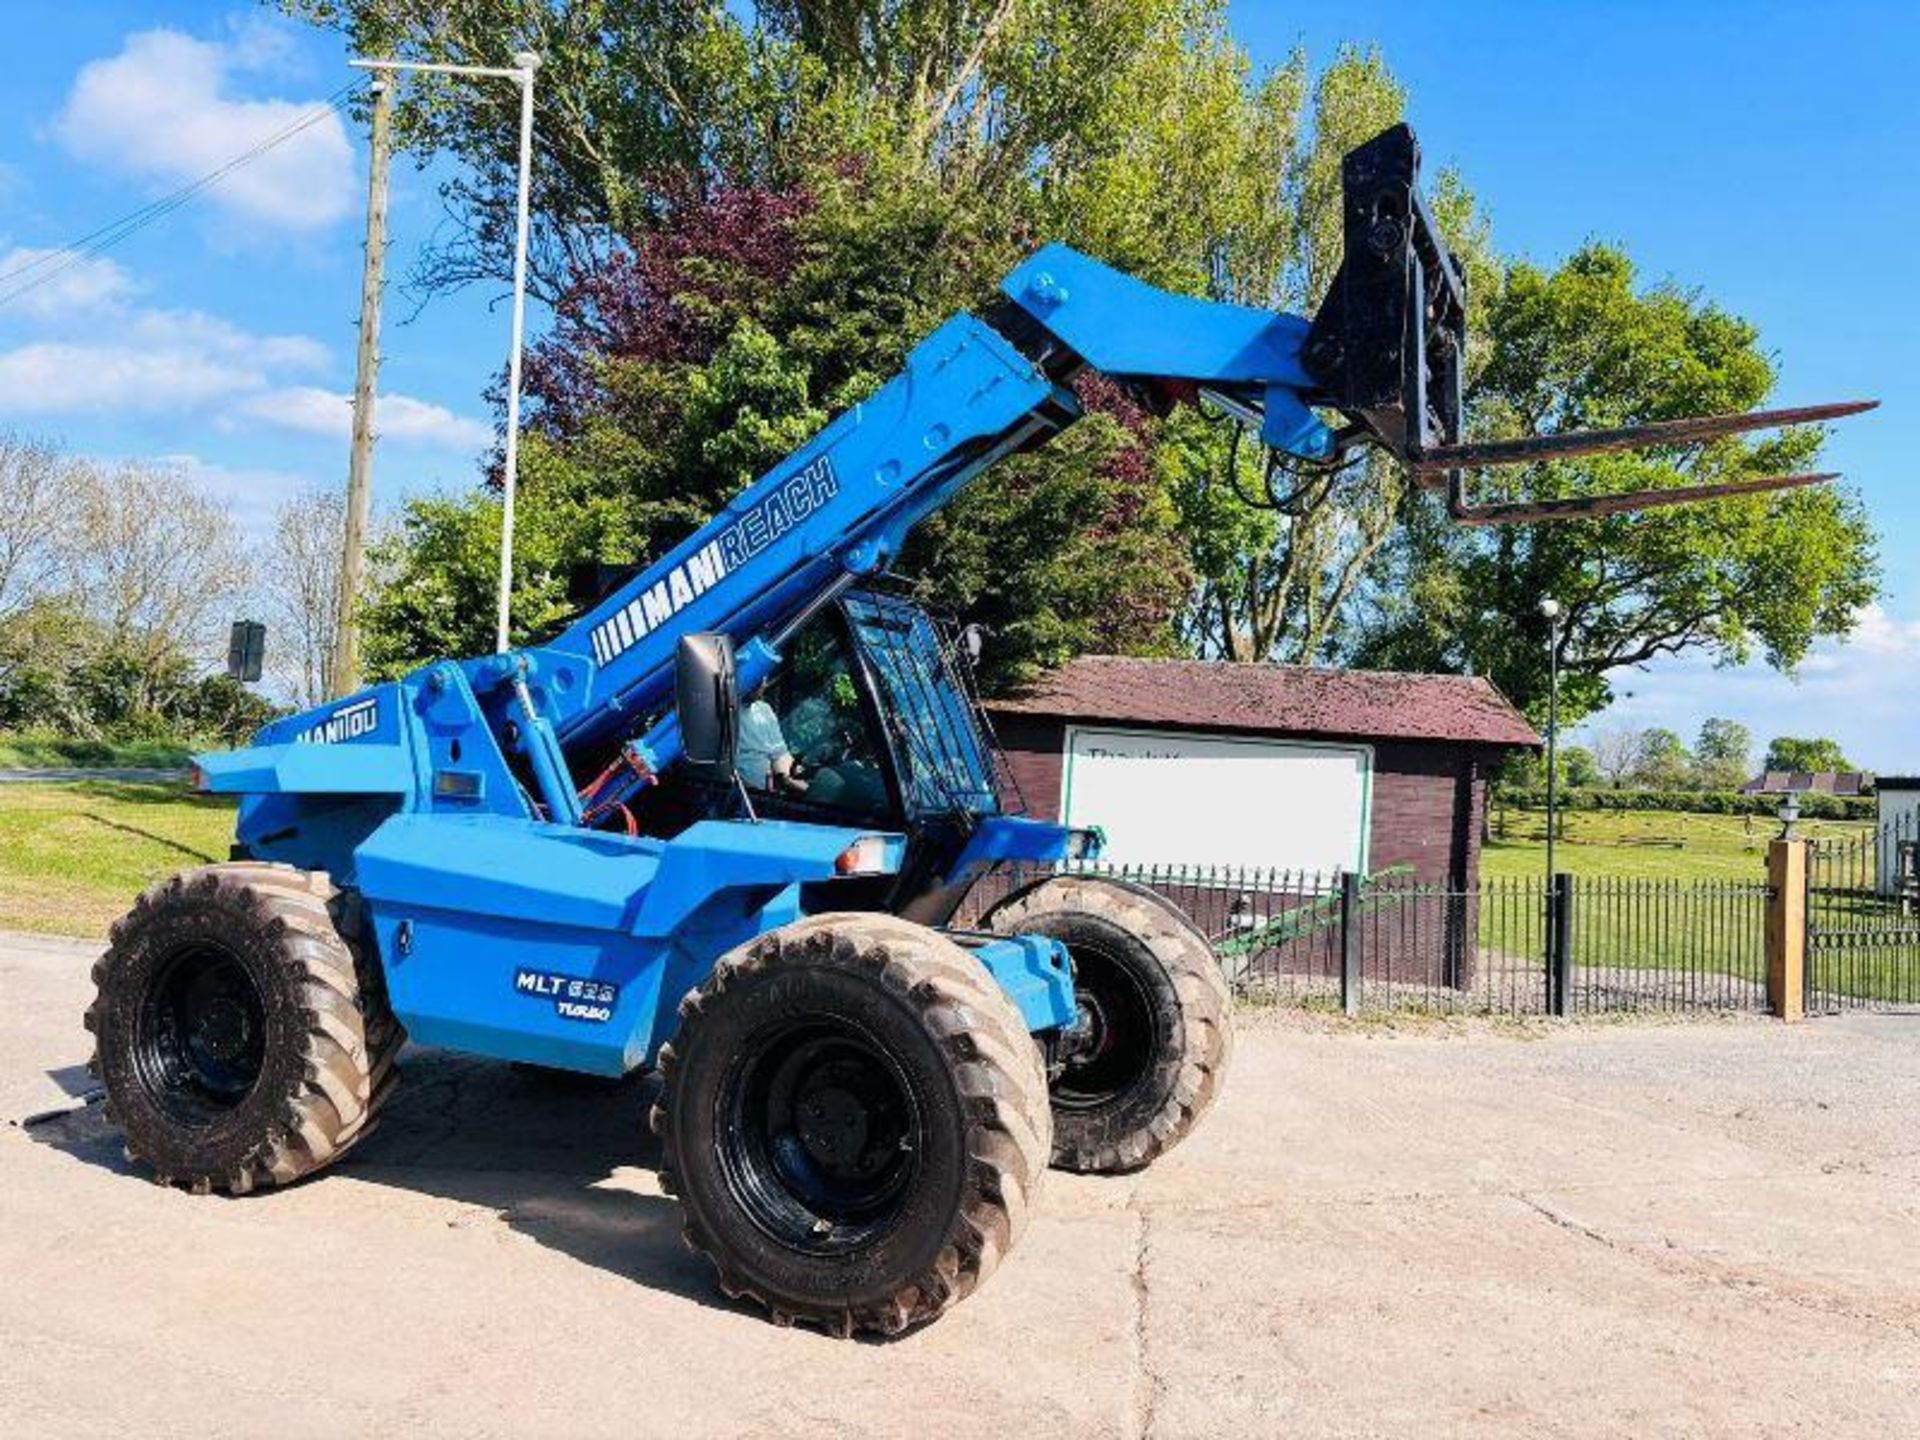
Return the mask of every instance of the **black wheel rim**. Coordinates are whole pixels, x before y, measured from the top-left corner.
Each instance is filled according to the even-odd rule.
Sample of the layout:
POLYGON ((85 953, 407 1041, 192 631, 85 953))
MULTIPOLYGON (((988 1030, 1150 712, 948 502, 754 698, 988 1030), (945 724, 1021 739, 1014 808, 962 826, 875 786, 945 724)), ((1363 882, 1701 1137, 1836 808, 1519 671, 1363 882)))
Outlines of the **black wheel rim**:
POLYGON ((750 1047, 732 1069, 722 1099, 721 1162, 730 1191, 758 1228, 781 1244, 808 1254, 831 1255, 860 1248, 887 1231, 897 1218, 922 1164, 921 1112, 899 1060, 865 1030, 839 1017, 810 1017, 789 1022, 750 1047))
POLYGON ((133 1057, 138 1080, 155 1103, 180 1122, 197 1127, 211 1125, 240 1105, 258 1082, 266 1047, 266 1016, 259 989, 238 956, 215 944, 194 944, 177 949, 158 966, 142 1000, 133 1057))
POLYGON ((1068 946, 1073 965, 1078 1026, 1085 1034, 1049 1087, 1054 1108, 1064 1110, 1094 1110, 1110 1106, 1140 1087, 1152 1072, 1156 1047, 1156 1031, 1152 1002, 1143 982, 1127 965, 1098 947, 1075 942, 1068 946))

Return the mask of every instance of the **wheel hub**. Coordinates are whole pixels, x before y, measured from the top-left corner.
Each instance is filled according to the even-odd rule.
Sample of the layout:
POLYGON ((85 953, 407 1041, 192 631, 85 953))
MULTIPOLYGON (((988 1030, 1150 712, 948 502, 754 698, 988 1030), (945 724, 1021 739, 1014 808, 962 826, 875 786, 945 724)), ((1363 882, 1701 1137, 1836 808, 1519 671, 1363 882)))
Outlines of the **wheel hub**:
POLYGON ((810 1087, 798 1111, 798 1135, 809 1156, 828 1169, 866 1174, 873 1166, 876 1157, 869 1153, 868 1141, 873 1115, 867 1103, 856 1093, 831 1082, 823 1082, 810 1087))
POLYGON ((1151 1050, 1155 1035, 1152 1005, 1138 978, 1125 966, 1096 947, 1082 943, 1069 945, 1074 964, 1076 1016, 1062 1036, 1059 1071, 1050 1088, 1055 1105, 1063 1109, 1096 1109, 1110 1104, 1142 1083, 1151 1067, 1151 1050))
POLYGON ((211 1059, 221 1062, 230 1062, 244 1053, 251 1031, 249 1019, 243 1006, 227 995, 220 995, 213 1000, 202 1015, 194 1035, 198 1044, 211 1059))
POLYGON ((835 1019, 797 1023, 759 1046, 736 1067, 727 1108, 731 1116, 720 1145, 731 1186, 757 1224, 778 1241, 816 1254, 855 1249, 887 1226, 917 1167, 918 1112, 897 1062, 870 1037, 835 1019))
POLYGON ((233 953, 215 944, 189 944, 166 957, 156 968, 140 1004, 133 1055, 135 1072, 150 1097, 182 1123, 199 1126, 211 1124, 245 1100, 258 1080, 265 1059, 266 1025, 263 998, 245 966, 233 953))

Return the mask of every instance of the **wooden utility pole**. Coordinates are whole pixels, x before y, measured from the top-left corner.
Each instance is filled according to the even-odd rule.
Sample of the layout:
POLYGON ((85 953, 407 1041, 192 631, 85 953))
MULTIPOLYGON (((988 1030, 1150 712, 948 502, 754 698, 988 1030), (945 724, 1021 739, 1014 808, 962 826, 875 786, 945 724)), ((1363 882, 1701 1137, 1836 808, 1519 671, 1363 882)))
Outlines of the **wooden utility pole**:
POLYGON ((329 692, 336 697, 353 693, 360 685, 357 601, 364 582, 364 551, 369 512, 376 381, 379 363, 379 334, 387 222, 390 139, 390 80, 376 73, 370 88, 372 96, 368 206, 349 475, 329 692))

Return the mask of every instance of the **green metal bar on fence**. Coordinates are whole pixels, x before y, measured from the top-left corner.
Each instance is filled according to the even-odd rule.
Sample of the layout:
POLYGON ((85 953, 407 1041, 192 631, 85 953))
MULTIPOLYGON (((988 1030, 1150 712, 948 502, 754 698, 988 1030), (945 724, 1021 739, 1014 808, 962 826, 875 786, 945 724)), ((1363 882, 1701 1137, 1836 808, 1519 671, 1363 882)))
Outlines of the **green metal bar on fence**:
MULTIPOLYGON (((1215 944, 1216 953, 1226 958, 1237 958, 1254 951, 1281 946, 1340 924, 1341 892, 1336 889, 1297 906, 1236 938, 1215 944)), ((1420 892, 1412 887, 1389 887, 1364 896, 1362 903, 1371 908, 1383 908, 1401 903, 1420 892)), ((1363 879, 1367 887, 1413 873, 1412 865, 1400 865, 1372 873, 1363 879)), ((1348 874, 1341 878, 1359 881, 1362 877, 1348 874)))

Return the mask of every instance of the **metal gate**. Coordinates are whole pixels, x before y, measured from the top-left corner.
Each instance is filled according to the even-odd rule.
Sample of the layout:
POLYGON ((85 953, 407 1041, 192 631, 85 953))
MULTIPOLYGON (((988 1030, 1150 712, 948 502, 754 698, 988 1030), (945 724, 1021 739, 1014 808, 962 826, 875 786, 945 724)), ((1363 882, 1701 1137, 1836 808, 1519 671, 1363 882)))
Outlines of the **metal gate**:
POLYGON ((1807 1007, 1809 1014, 1834 1013, 1848 1009, 1886 1010, 1920 1006, 1920 836, 1912 820, 1889 823, 1859 836, 1809 841, 1807 864, 1807 1007))

